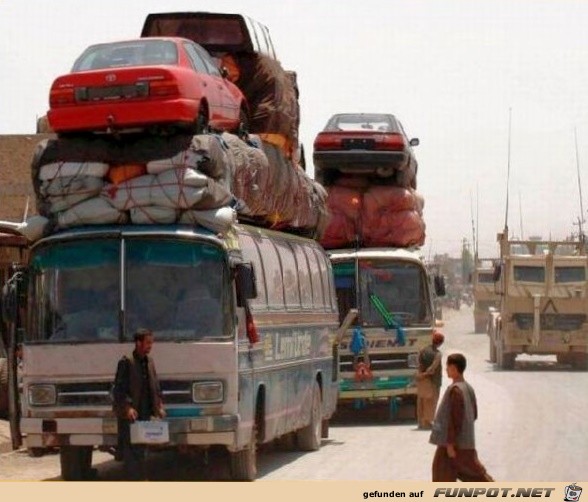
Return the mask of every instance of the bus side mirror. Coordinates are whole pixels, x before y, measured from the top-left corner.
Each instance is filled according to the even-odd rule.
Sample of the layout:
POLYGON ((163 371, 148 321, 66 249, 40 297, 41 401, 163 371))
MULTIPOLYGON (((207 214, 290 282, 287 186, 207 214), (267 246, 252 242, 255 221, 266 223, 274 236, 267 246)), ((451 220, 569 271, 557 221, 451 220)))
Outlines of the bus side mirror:
POLYGON ((246 300, 257 298, 257 290, 254 270, 251 263, 238 263, 235 268, 235 277, 238 296, 238 307, 244 307, 246 300))
POLYGON ((18 285, 18 278, 16 274, 2 287, 1 304, 1 309, 2 318, 5 322, 14 323, 17 321, 19 300, 18 285))
POLYGON ((446 289, 445 284, 444 277, 440 275, 436 275, 435 277, 434 275, 434 283, 435 291, 436 295, 441 297, 446 295, 446 289))

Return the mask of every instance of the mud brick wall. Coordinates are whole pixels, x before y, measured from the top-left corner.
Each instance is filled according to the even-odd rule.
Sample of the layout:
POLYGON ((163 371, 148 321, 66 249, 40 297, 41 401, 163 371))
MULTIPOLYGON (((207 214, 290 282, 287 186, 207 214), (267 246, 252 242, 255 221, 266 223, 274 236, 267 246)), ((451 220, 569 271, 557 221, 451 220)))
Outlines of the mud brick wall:
POLYGON ((0 135, 0 220, 21 221, 28 197, 29 197, 29 209, 28 216, 36 214, 35 199, 31 179, 31 171, 30 166, 35 148, 42 139, 53 137, 53 134, 31 134, 29 135, 0 135))

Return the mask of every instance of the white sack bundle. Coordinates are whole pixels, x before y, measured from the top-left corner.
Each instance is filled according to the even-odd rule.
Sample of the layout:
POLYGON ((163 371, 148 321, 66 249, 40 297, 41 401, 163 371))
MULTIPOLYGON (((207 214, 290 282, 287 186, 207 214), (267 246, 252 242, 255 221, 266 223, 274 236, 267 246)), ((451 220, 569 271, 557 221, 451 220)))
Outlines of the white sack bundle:
POLYGON ((41 238, 44 234, 50 222, 48 218, 36 215, 29 218, 24 222, 18 222, 0 221, 0 228, 9 229, 16 232, 31 241, 35 241, 41 238))
POLYGON ((57 214, 57 223, 58 227, 63 228, 74 226, 90 224, 124 224, 128 219, 126 213, 119 211, 103 198, 99 197, 94 197, 78 204, 65 211, 57 214))
POLYGON ((40 169, 39 174, 39 179, 43 181, 53 179, 58 177, 89 176, 99 178, 103 178, 109 170, 109 164, 101 162, 54 162, 43 165, 40 169))
POLYGON ((160 204, 152 203, 151 198, 152 187, 156 182, 156 176, 152 175, 145 175, 122 182, 118 185, 105 185, 102 191, 102 196, 106 199, 117 209, 121 211, 127 210, 139 206, 161 205, 160 204))
POLYGON ((130 218, 132 223, 137 224, 171 224, 176 222, 178 215, 178 211, 174 209, 166 207, 150 206, 134 207, 130 211, 130 218))
POLYGON ((69 176, 67 177, 59 177, 41 182, 39 189, 40 194, 48 205, 49 212, 54 213, 65 210, 82 201, 93 197, 99 194, 104 184, 103 179, 90 176, 69 176))
POLYGON ((207 176, 193 169, 177 168, 162 172, 156 176, 152 189, 151 197, 153 205, 167 207, 175 209, 187 209, 198 203, 204 195, 204 190, 210 180, 207 176))
POLYGON ((227 206, 222 208, 207 210, 193 210, 183 212, 180 218, 180 223, 194 224, 198 224, 212 231, 224 234, 236 223, 237 217, 236 211, 232 208, 227 206))
POLYGON ((171 169, 180 168, 188 168, 197 169, 200 162, 204 160, 205 156, 203 152, 190 149, 189 150, 181 151, 173 157, 151 161, 146 163, 147 172, 150 174, 158 174, 171 169))

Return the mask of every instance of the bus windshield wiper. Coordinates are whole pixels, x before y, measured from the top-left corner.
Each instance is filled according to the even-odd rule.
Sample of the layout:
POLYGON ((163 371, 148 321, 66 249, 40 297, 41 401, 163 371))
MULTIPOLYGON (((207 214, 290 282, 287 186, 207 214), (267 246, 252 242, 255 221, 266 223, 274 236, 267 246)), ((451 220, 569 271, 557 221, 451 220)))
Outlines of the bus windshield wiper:
POLYGON ((396 329, 397 335, 397 341, 400 346, 404 346, 406 343, 406 339, 404 330, 402 326, 399 322, 395 320, 393 315, 387 310, 382 301, 376 294, 370 294, 370 300, 384 321, 386 325, 387 329, 396 329))

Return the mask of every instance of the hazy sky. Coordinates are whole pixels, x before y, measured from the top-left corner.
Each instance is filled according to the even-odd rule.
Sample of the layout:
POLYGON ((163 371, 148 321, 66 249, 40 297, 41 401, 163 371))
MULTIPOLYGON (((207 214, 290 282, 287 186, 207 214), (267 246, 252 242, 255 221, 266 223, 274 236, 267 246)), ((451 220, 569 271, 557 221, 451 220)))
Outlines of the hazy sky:
POLYGON ((89 44, 138 37, 146 14, 156 12, 205 10, 246 14, 268 25, 282 66, 298 72, 301 107, 301 135, 310 161, 314 137, 332 114, 344 112, 383 112, 396 114, 410 136, 421 139, 415 153, 419 162, 418 189, 424 195, 427 232, 426 252, 458 254, 464 237, 472 240, 472 213, 478 212, 479 254, 488 256, 496 253, 495 235, 504 227, 505 213, 509 107, 512 111, 510 199, 509 226, 511 233, 562 238, 578 228, 573 225, 580 213, 574 133, 576 127, 583 195, 588 197, 588 2, 575 0, 217 0, 211 3, 176 0, 102 0, 94 3, 75 0, 17 0, 0 2, 0 134, 34 133, 36 117, 46 113, 50 84, 57 75, 68 72, 74 60, 89 44))

